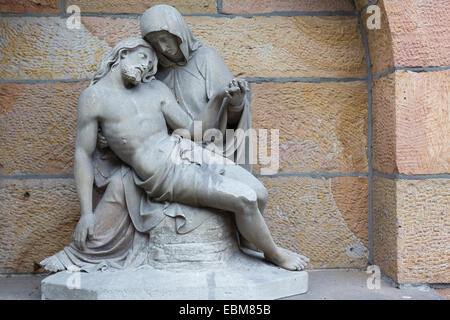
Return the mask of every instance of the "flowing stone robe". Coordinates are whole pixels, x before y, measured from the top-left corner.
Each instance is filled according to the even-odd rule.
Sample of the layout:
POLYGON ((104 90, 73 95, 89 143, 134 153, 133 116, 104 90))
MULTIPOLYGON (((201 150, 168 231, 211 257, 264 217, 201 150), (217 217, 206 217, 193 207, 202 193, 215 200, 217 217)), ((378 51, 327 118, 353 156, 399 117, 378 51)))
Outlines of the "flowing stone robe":
MULTIPOLYGON (((106 188, 94 211, 95 220, 93 235, 87 237, 85 248, 79 248, 73 243, 54 255, 40 262, 44 268, 50 271, 60 271, 75 266, 87 272, 114 270, 130 267, 138 267, 148 262, 148 233, 166 219, 174 219, 174 231, 178 234, 186 234, 197 228, 220 211, 215 209, 195 207, 173 202, 161 202, 153 201, 139 185, 146 183, 138 178, 131 168, 123 164, 109 149, 103 150, 96 148, 94 155, 94 178, 95 186, 101 190, 106 188)), ((190 150, 179 148, 180 156, 184 156, 186 161, 195 162, 193 158, 185 157, 192 154, 190 150)), ((212 248, 212 254, 216 254, 212 248)))
MULTIPOLYGON (((144 38, 149 32, 166 31, 174 35, 178 38, 180 49, 185 59, 181 62, 176 63, 169 60, 163 55, 157 52, 159 66, 156 78, 164 83, 171 89, 180 105, 193 120, 199 120, 207 105, 212 103, 221 106, 217 126, 225 138, 225 130, 229 128, 241 133, 251 128, 251 110, 248 96, 244 99, 242 112, 239 121, 233 126, 229 125, 226 101, 218 96, 230 82, 233 78, 224 61, 213 49, 203 45, 193 34, 179 12, 173 7, 166 5, 156 5, 146 11, 142 16, 140 22, 141 34, 144 38)), ((235 134, 232 138, 226 141, 226 147, 218 146, 218 150, 224 150, 224 155, 242 166, 251 172, 250 152, 252 151, 251 135, 247 140, 243 134, 235 134)))
MULTIPOLYGON (((220 211, 215 209, 194 207, 177 203, 152 201, 136 182, 132 169, 122 163, 109 148, 103 149, 97 148, 94 154, 94 168, 95 186, 105 191, 94 212, 96 218, 93 236, 87 239, 85 248, 79 248, 72 243, 53 256, 42 261, 41 265, 46 269, 52 271, 62 270, 74 265, 88 272, 135 267, 147 263, 148 233, 168 217, 174 219, 175 230, 177 234, 186 234, 197 228, 220 211)), ((193 120, 199 120, 201 114, 210 102, 221 106, 218 118, 218 129, 225 135, 226 128, 240 129, 244 132, 251 128, 251 111, 248 97, 244 98, 244 104, 240 119, 233 128, 228 123, 226 101, 217 96, 233 78, 221 57, 212 49, 205 46, 194 36, 179 12, 175 8, 165 5, 157 5, 146 11, 141 19, 141 32, 144 37, 148 32, 166 30, 180 38, 180 48, 185 58, 184 62, 176 64, 158 54, 159 68, 156 78, 163 82, 171 89, 180 105, 193 120)), ((224 151, 224 155, 250 171, 252 167, 245 157, 252 150, 251 135, 246 139, 244 135, 235 135, 223 146, 218 147, 224 151)))

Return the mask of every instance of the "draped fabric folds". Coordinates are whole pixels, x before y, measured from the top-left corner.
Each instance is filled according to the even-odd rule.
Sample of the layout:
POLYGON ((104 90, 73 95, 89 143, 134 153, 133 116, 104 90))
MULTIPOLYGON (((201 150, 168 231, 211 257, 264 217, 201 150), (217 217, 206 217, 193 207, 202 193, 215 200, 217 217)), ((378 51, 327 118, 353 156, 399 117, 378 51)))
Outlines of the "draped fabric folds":
MULTIPOLYGON (((166 218, 175 219, 176 232, 181 233, 191 232, 218 211, 207 208, 202 208, 166 201, 155 201, 141 188, 150 182, 139 181, 131 168, 123 164, 108 148, 104 149, 97 148, 94 155, 95 186, 105 191, 94 212, 95 218, 94 235, 86 240, 86 248, 77 248, 73 242, 55 255, 42 261, 41 265, 48 270, 53 271, 63 270, 74 265, 88 272, 109 269, 120 269, 131 266, 138 266, 145 263, 149 232, 166 218)), ((224 89, 232 80, 232 76, 222 58, 212 49, 203 45, 192 33, 181 15, 175 8, 165 5, 156 5, 146 11, 140 19, 141 32, 144 39, 149 32, 165 30, 176 36, 179 41, 179 45, 185 60, 176 64, 163 55, 158 53, 159 66, 156 78, 166 84, 172 91, 180 105, 193 120, 200 120, 203 112, 210 103, 217 104, 220 110, 217 121, 217 128, 226 138, 225 129, 235 129, 235 134, 228 138, 223 145, 217 145, 222 154, 251 172, 252 137, 245 134, 251 127, 251 109, 248 97, 244 101, 240 120, 230 127, 225 98, 219 98, 224 89)))

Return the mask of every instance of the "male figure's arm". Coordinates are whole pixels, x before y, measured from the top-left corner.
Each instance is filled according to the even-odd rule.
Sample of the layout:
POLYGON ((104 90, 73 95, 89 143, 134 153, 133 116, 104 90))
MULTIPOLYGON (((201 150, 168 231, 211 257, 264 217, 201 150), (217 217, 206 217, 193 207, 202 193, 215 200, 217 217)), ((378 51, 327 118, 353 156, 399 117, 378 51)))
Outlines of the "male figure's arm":
POLYGON ((75 181, 81 207, 81 217, 77 225, 74 236, 77 246, 81 248, 85 243, 88 234, 93 234, 94 218, 92 208, 92 195, 94 179, 94 170, 92 160, 92 156, 96 146, 98 124, 97 120, 98 114, 96 104, 91 94, 85 90, 80 97, 78 106, 77 135, 75 149, 74 171, 75 181))

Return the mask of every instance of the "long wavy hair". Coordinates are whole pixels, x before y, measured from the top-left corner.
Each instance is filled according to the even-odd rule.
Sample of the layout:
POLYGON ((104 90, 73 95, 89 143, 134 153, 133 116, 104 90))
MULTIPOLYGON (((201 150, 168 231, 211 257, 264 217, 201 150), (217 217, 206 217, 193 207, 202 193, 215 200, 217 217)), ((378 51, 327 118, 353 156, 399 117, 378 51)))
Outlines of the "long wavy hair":
POLYGON ((133 50, 139 47, 144 47, 150 49, 153 55, 153 68, 147 72, 142 76, 142 82, 148 82, 152 80, 157 71, 158 60, 155 52, 153 48, 144 39, 135 37, 131 37, 123 40, 116 44, 109 54, 104 58, 100 66, 94 76, 91 82, 91 86, 97 83, 101 79, 107 75, 112 68, 118 64, 122 53, 124 52, 133 50))

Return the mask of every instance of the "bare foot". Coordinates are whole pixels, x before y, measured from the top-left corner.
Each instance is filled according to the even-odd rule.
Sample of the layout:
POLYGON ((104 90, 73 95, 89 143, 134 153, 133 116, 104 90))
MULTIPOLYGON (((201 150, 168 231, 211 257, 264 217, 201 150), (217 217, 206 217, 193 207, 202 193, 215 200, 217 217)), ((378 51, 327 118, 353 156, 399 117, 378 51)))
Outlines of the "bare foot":
POLYGON ((269 256, 265 253, 265 258, 275 264, 282 268, 293 271, 299 270, 303 270, 307 264, 311 260, 304 256, 282 248, 277 248, 277 252, 274 256, 269 256))

